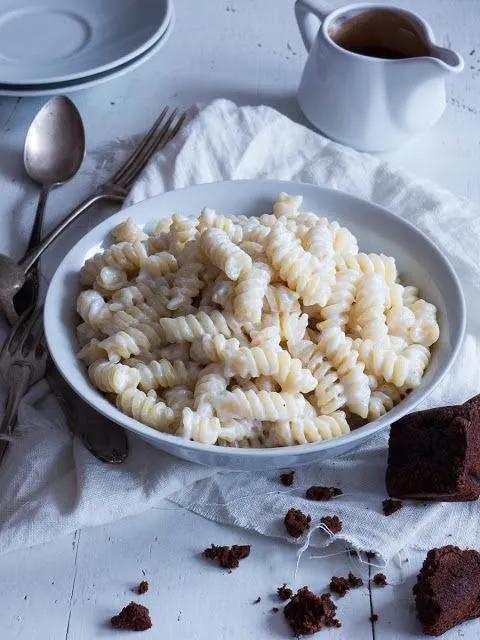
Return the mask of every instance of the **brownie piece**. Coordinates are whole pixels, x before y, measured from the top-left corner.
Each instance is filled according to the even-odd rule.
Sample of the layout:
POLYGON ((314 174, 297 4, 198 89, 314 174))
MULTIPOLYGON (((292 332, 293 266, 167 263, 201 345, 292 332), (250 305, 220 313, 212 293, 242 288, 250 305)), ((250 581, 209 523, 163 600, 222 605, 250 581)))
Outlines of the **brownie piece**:
POLYGON ((348 591, 352 588, 356 588, 363 585, 363 580, 350 572, 347 578, 342 577, 332 576, 329 587, 331 591, 335 593, 341 597, 345 596, 348 591))
POLYGON ((137 587, 136 586, 135 592, 140 595, 144 594, 148 591, 149 587, 149 585, 148 581, 144 580, 142 580, 137 587))
POLYGON ((476 500, 480 495, 480 402, 478 396, 464 404, 421 411, 409 415, 392 424, 389 442, 389 450, 386 483, 388 494, 393 497, 426 500, 449 501, 461 501, 476 500))
POLYGON ((311 519, 310 515, 304 513, 300 510, 291 508, 287 513, 284 519, 284 523, 286 528, 288 532, 292 537, 297 538, 301 536, 310 526, 311 519))
POLYGON ((373 579, 373 583, 377 586, 383 587, 387 585, 387 581, 386 576, 382 573, 378 573, 374 575, 373 579))
POLYGON ((310 591, 306 585, 303 588, 299 589, 290 601, 284 608, 284 614, 291 627, 293 632, 296 636, 313 634, 325 627, 341 627, 341 623, 335 618, 336 606, 328 593, 319 596, 310 591))
POLYGON ((250 545, 219 546, 212 544, 211 547, 205 549, 203 552, 204 557, 211 560, 217 560, 220 566, 225 569, 231 570, 239 566, 239 560, 243 559, 249 556, 251 548, 250 545))
POLYGON ((334 515, 335 516, 327 516, 320 518, 320 522, 326 526, 329 530, 334 535, 338 533, 342 530, 342 522, 338 516, 334 515))
POLYGON ((293 483, 294 475, 295 471, 289 471, 291 472, 284 473, 280 475, 280 480, 283 485, 288 487, 292 485, 293 483))
POLYGON ((142 605, 132 602, 130 602, 119 614, 111 618, 111 623, 113 627, 126 630, 135 631, 144 631, 152 627, 152 625, 148 609, 142 605))
POLYGON ((280 599, 284 601, 285 601, 291 598, 293 594, 293 591, 284 583, 282 586, 277 589, 277 594, 280 599))
POLYGON ((385 499, 382 503, 383 512, 385 516, 389 516, 399 510, 403 507, 403 503, 401 500, 385 499))
POLYGON ((439 636, 449 629, 469 619, 480 617, 480 553, 473 550, 463 550, 451 545, 430 550, 417 577, 417 582, 413 589, 418 616, 423 626, 424 634, 439 636))
POLYGON ((359 577, 356 576, 350 572, 348 575, 348 580, 350 587, 355 588, 359 588, 357 587, 363 586, 363 580, 359 577))
POLYGON ((342 495, 343 493, 340 489, 335 487, 317 486, 312 486, 307 489, 305 497, 310 500, 323 501, 327 501, 331 499, 336 496, 342 495))

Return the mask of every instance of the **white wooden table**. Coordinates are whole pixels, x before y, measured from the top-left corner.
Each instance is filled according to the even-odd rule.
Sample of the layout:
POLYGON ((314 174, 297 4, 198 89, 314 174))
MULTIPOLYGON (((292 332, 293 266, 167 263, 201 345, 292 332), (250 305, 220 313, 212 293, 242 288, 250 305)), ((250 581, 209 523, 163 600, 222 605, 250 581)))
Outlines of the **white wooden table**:
MULTIPOLYGON (((235 640, 289 638, 282 614, 270 612, 278 603, 273 592, 280 583, 292 581, 297 549, 290 545, 213 523, 165 502, 165 508, 95 529, 83 529, 52 543, 0 556, 0 640, 83 640, 125 637, 125 633, 111 630, 108 619, 132 599, 149 606, 155 627, 140 637, 187 640, 235 640), (203 561, 197 554, 212 542, 220 544, 252 543, 252 556, 230 575, 203 561), (146 575, 151 587, 147 595, 135 597, 130 588, 146 575), (260 595, 261 604, 251 604, 260 595)), ((293 17, 293 0, 176 0, 176 28, 169 42, 159 54, 135 72, 94 89, 72 95, 85 120, 89 152, 81 174, 71 184, 53 194, 48 209, 48 224, 52 224, 111 171, 118 150, 123 148, 152 121, 162 104, 187 106, 196 101, 225 96, 243 104, 268 103, 300 121, 304 121, 295 103, 295 93, 305 55, 293 17)), ((396 0, 396 4, 418 11, 432 23, 438 42, 458 48, 465 55, 466 70, 448 86, 448 112, 431 132, 389 156, 396 163, 440 183, 461 196, 480 200, 480 133, 480 16, 478 0, 396 0)), ((0 251, 18 256, 27 240, 20 230, 32 214, 37 192, 22 173, 21 152, 26 128, 43 99, 0 99, 0 217, 13 210, 19 219, 18 232, 0 234, 0 251)), ((400 585, 373 590, 373 608, 379 616, 375 638, 401 639, 422 637, 414 613, 411 592, 412 576, 400 585)), ((366 587, 355 590, 338 602, 343 628, 326 633, 339 640, 361 640, 371 638, 369 593, 366 587)), ((345 575, 351 566, 344 555, 316 561, 304 556, 296 586, 308 585, 317 592, 325 589, 332 574, 345 575)), ((50 273, 72 243, 105 212, 82 219, 65 234, 45 262, 50 273)), ((480 622, 469 623, 448 633, 445 638, 479 638, 480 622)), ((411 575, 423 560, 416 554, 404 566, 411 575)), ((385 571, 392 581, 400 582, 397 567, 385 571)), ((343 3, 331 0, 332 7, 343 3)))

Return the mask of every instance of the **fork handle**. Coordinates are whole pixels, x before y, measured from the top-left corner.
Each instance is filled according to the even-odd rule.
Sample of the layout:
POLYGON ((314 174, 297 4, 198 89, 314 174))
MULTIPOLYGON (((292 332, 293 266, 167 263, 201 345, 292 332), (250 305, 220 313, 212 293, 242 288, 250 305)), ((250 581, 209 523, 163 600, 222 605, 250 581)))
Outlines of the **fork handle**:
MULTIPOLYGON (((20 365, 12 365, 9 371, 9 381, 10 381, 5 413, 0 426, 0 435, 11 435, 16 425, 19 403, 24 396, 28 388, 31 377, 31 371, 29 367, 20 365)), ((9 445, 9 440, 4 439, 0 439, 0 464, 9 445)))
POLYGON ((37 246, 26 254, 19 262, 19 266, 23 268, 26 274, 41 255, 60 234, 80 215, 88 209, 95 203, 103 199, 119 202, 123 202, 124 195, 108 192, 100 192, 89 197, 79 205, 49 233, 45 237, 37 246))

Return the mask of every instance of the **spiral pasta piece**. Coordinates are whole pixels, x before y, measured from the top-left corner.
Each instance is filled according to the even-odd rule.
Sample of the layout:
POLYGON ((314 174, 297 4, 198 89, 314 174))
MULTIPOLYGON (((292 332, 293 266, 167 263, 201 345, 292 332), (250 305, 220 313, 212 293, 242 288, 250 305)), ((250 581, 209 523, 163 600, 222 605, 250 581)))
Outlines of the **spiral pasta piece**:
POLYGON ((322 319, 322 323, 318 326, 323 329, 333 326, 337 326, 344 330, 349 320, 349 314, 355 298, 356 291, 356 287, 359 277, 358 272, 348 269, 336 273, 335 283, 332 288, 330 296, 325 306, 319 310, 319 314, 322 319))
POLYGON ((176 432, 177 435, 186 439, 207 444, 215 444, 219 436, 221 429, 220 421, 217 417, 207 415, 185 408, 182 413, 182 417, 180 425, 176 432))
POLYGON ((138 225, 134 221, 131 217, 129 217, 117 225, 112 230, 112 236, 116 242, 125 242, 132 243, 136 241, 145 241, 148 237, 138 225))
POLYGON ((94 330, 101 331, 112 321, 112 314, 101 294, 92 289, 88 289, 81 292, 77 300, 77 311, 84 322, 91 326, 94 330))
POLYGON ((95 386, 103 392, 120 393, 129 388, 135 388, 138 384, 140 380, 140 374, 134 369, 122 364, 115 364, 102 360, 97 360, 90 365, 88 369, 88 374, 90 379, 95 386))
POLYGON ((372 391, 369 403, 368 419, 374 420, 382 416, 393 408, 402 398, 402 394, 398 388, 391 384, 385 384, 372 391))
POLYGON ((364 363, 359 361, 359 354, 353 346, 352 342, 339 327, 331 327, 321 332, 318 345, 327 359, 336 369, 346 397, 346 405, 350 411, 364 418, 368 416, 368 404, 370 396, 370 390, 368 378, 364 372, 364 363))
POLYGON ((82 285, 91 286, 94 282, 103 267, 108 266, 115 267, 131 276, 138 272, 145 259, 147 258, 147 253, 143 243, 136 241, 132 243, 126 242, 121 242, 112 246, 103 252, 95 254, 92 258, 87 259, 80 271, 80 278, 82 285))
POLYGON ((329 415, 323 415, 313 418, 296 419, 289 421, 281 421, 273 423, 269 429, 268 442, 269 446, 288 446, 312 443, 331 439, 351 432, 344 412, 339 411, 329 415))
POLYGON ((174 412, 165 403, 157 401, 138 389, 130 387, 119 393, 116 401, 118 409, 134 419, 160 431, 165 432, 169 432, 169 427, 174 421, 174 412))
POLYGON ((241 243, 243 238, 243 232, 242 227, 235 224, 233 220, 223 215, 219 214, 211 208, 205 207, 202 211, 199 218, 198 227, 197 227, 200 232, 210 228, 220 229, 223 232, 229 237, 231 241, 237 244, 241 243))
POLYGON ((220 333, 227 337, 231 337, 231 331, 223 314, 218 311, 213 311, 209 314, 202 312, 195 314, 191 314, 174 318, 161 318, 159 321, 160 325, 164 332, 167 342, 178 342, 183 340, 191 342, 205 335, 209 335, 213 336, 220 333))
POLYGON ((126 359, 126 364, 138 370, 140 374, 140 378, 139 387, 146 392, 152 389, 173 387, 178 385, 193 386, 197 380, 200 370, 200 366, 195 363, 190 363, 186 364, 180 361, 172 362, 166 359, 156 360, 145 363, 139 360, 132 358, 126 359))
POLYGON ((267 313, 300 313, 299 295, 284 285, 278 284, 268 285, 265 294, 264 305, 263 310, 267 313))
POLYGON ((218 229, 208 229, 203 231, 200 237, 200 241, 202 249, 205 254, 211 261, 215 265, 227 275, 232 280, 237 280, 244 273, 248 272, 252 267, 252 261, 249 255, 232 242, 226 233, 218 229))
POLYGON ((235 389, 231 392, 225 392, 214 399, 214 406, 219 416, 228 419, 233 418, 274 421, 283 420, 290 420, 301 415, 306 402, 302 394, 291 394, 283 392, 273 392, 235 389))
POLYGON ((350 254, 343 255, 341 263, 337 265, 340 270, 352 269, 363 274, 376 274, 380 276, 385 283, 389 286, 395 283, 398 275, 395 260, 394 258, 380 254, 370 253, 372 254, 358 253, 356 255, 350 254))
POLYGON ((375 273, 362 276, 358 284, 357 294, 355 303, 352 309, 350 322, 355 331, 357 331, 363 339, 371 339, 377 342, 381 342, 386 336, 388 332, 385 314, 387 290, 384 280, 375 273))
POLYGON ((255 263, 251 269, 240 276, 235 287, 233 299, 233 311, 236 318, 239 322, 249 322, 256 323, 260 322, 262 314, 263 303, 267 288, 269 284, 271 275, 268 267, 259 263, 255 263))
POLYGON ((279 273, 282 280, 286 281, 289 287, 297 292, 307 305, 316 304, 325 305, 330 294, 330 286, 323 279, 321 273, 321 264, 313 255, 306 252, 298 243, 294 235, 281 224, 276 223, 266 241, 266 253, 272 265, 279 273))

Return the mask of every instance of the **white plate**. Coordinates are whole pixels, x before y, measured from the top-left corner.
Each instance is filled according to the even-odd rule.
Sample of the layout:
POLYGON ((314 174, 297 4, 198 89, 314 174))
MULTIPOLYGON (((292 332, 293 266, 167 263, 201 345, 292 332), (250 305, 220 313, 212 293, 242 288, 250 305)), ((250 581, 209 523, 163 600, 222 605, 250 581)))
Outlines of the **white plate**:
POLYGON ((305 184, 280 181, 256 181, 252 180, 215 183, 195 186, 167 193, 137 204, 116 214, 93 229, 77 243, 60 264, 50 284, 45 305, 45 332, 50 352, 58 368, 66 380, 79 395, 102 414, 140 436, 155 446, 179 457, 203 464, 248 470, 289 467, 333 457, 359 446, 364 440, 409 412, 435 388, 452 364, 462 341, 465 325, 465 304, 459 281, 445 256, 426 236, 409 223, 380 207, 338 191, 305 184), (74 302, 80 290, 79 272, 86 258, 112 243, 109 234, 113 227, 128 216, 150 229, 158 218, 176 211, 189 215, 197 215, 203 206, 209 206, 226 213, 243 213, 255 215, 270 211, 274 200, 281 191, 303 195, 305 209, 325 214, 346 226, 357 236, 361 249, 367 252, 381 252, 395 257, 403 282, 418 285, 422 294, 438 307, 441 336, 433 350, 432 358, 421 385, 410 394, 385 416, 346 435, 323 443, 268 449, 240 449, 220 447, 187 441, 175 436, 158 432, 130 418, 115 408, 89 382, 85 369, 76 357, 75 327, 79 321, 74 302))
POLYGON ((159 39, 146 51, 132 60, 111 70, 89 77, 85 80, 39 85, 4 85, 0 84, 0 96, 23 97, 36 97, 48 95, 61 95, 89 88, 103 83, 121 76, 135 69, 148 60, 160 50, 168 40, 174 28, 175 22, 175 16, 172 10, 172 17, 165 31, 159 39))
POLYGON ((62 0, 58 2, 47 0, 11 0, 1 3, 0 16, 0 84, 29 85, 71 81, 104 72, 123 64, 145 52, 161 37, 171 19, 172 0, 62 0))

